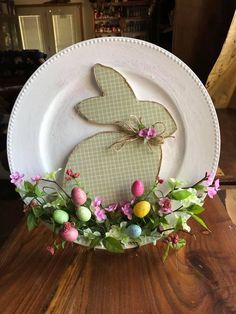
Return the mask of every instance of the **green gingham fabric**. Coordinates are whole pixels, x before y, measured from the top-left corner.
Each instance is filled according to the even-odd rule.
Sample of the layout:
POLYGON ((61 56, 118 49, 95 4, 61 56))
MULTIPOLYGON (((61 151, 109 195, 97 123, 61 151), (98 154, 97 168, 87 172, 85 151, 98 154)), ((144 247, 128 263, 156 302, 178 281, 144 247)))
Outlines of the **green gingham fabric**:
MULTIPOLYGON (((143 180, 146 188, 152 183, 159 172, 162 157, 161 146, 157 147, 152 151, 141 141, 136 141, 132 143, 127 143, 124 148, 117 152, 109 148, 113 143, 120 139, 123 135, 118 132, 101 132, 90 138, 84 140, 76 146, 69 158, 66 168, 81 173, 80 178, 83 184, 85 190, 90 192, 94 196, 101 196, 104 200, 106 204, 128 199, 130 198, 130 188, 133 181, 137 179, 143 180)), ((165 126, 165 131, 161 124, 159 132, 164 131, 163 136, 169 136, 174 133, 176 129, 176 125, 173 119, 167 110, 160 104, 154 102, 137 100, 131 88, 123 77, 114 69, 97 64, 94 68, 95 79, 99 87, 102 92, 102 96, 87 99, 78 104, 76 108, 79 114, 91 122, 102 124, 112 124, 117 121, 128 121, 131 115, 141 118, 145 126, 148 127, 157 122, 162 122, 165 126)), ((69 191, 72 187, 69 181, 65 185, 69 191)))

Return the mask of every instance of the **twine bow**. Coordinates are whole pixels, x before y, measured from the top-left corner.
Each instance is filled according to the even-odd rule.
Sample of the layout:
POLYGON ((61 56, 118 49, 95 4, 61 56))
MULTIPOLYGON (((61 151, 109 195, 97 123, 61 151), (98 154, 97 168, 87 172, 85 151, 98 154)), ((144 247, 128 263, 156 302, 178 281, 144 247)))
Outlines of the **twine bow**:
POLYGON ((131 115, 129 121, 116 121, 114 124, 118 127, 118 132, 125 134, 121 138, 114 142, 109 148, 113 149, 117 151, 121 150, 126 144, 139 140, 148 145, 148 147, 152 152, 154 147, 156 147, 164 143, 164 137, 163 135, 166 130, 165 126, 163 122, 157 122, 153 124, 150 128, 145 127, 145 126, 142 122, 141 118, 136 117, 135 115, 131 115), (155 128, 155 126, 159 124, 163 125, 163 131, 159 134, 155 128))

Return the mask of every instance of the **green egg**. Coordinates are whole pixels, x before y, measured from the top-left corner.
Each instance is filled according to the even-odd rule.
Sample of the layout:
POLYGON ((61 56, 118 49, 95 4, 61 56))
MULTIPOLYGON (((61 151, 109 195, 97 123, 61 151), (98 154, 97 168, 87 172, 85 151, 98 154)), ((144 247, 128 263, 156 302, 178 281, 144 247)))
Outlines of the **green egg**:
POLYGON ((55 222, 59 224, 64 224, 62 223, 68 222, 69 218, 69 217, 68 213, 63 210, 57 209, 59 210, 55 210, 53 213, 53 218, 55 222))
POLYGON ((80 207, 76 209, 76 215, 79 219, 80 220, 84 222, 86 222, 90 220, 91 216, 91 212, 87 207, 81 206, 80 207))

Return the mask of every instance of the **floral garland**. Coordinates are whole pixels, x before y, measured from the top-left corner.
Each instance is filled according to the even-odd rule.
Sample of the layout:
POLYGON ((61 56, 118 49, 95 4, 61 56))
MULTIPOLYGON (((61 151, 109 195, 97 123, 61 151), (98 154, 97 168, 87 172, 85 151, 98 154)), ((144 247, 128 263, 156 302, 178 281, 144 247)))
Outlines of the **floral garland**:
POLYGON ((190 228, 187 223, 188 219, 192 218, 207 230, 209 230, 203 219, 199 215, 204 211, 203 202, 206 193, 212 199, 219 190, 219 178, 213 182, 213 175, 207 172, 202 180, 191 186, 177 179, 170 178, 167 182, 170 191, 165 195, 158 188, 164 181, 158 177, 149 190, 145 191, 143 182, 137 179, 131 186, 132 196, 130 200, 106 205, 100 197, 93 198, 83 190, 79 177, 80 173, 74 173, 70 168, 66 172, 66 181, 74 180, 74 186, 70 195, 58 184, 56 178, 59 170, 49 173, 43 177, 38 175, 31 177, 31 182, 23 179, 25 175, 15 172, 10 175, 11 182, 17 186, 16 190, 27 203, 24 207, 24 211, 27 215, 27 223, 29 232, 41 222, 48 224, 53 231, 56 239, 53 244, 46 248, 53 255, 56 249, 64 248, 66 242, 82 241, 92 248, 102 247, 112 252, 119 253, 131 245, 138 246, 151 242, 155 244, 157 240, 164 240, 166 244, 163 255, 163 262, 167 257, 170 249, 178 250, 186 244, 186 240, 178 237, 177 231, 190 232, 190 228))

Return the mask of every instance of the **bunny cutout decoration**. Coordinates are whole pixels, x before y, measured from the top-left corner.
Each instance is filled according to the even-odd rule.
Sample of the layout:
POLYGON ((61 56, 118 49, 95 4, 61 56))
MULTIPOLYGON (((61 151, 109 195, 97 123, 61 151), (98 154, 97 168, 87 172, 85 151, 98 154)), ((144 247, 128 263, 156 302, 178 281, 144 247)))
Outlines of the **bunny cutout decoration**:
MULTIPOLYGON (((133 181, 137 179, 141 179, 146 187, 153 183, 160 170, 162 155, 161 144, 164 144, 165 138, 170 137, 177 129, 175 122, 168 111, 159 103, 151 101, 142 101, 137 99, 132 89, 123 76, 118 72, 111 68, 97 63, 93 68, 96 82, 103 95, 83 100, 77 104, 75 110, 85 119, 92 123, 115 126, 115 130, 101 132, 80 142, 74 149, 69 157, 66 168, 80 173, 80 177, 86 191, 90 191, 95 196, 102 196, 106 204, 122 201, 130 198, 130 187, 133 181), (149 137, 148 133, 150 130, 153 135, 149 137)), ((65 185, 68 190, 72 188, 69 181, 65 185)))

